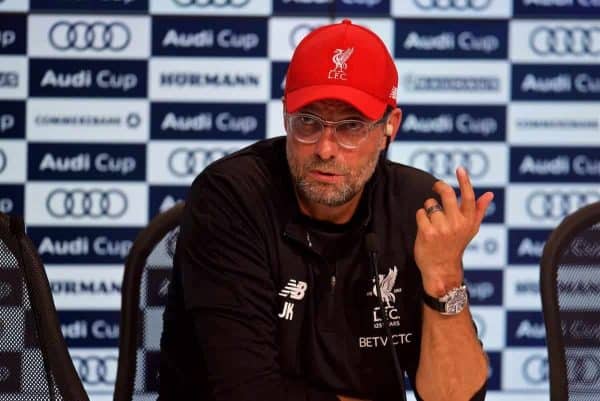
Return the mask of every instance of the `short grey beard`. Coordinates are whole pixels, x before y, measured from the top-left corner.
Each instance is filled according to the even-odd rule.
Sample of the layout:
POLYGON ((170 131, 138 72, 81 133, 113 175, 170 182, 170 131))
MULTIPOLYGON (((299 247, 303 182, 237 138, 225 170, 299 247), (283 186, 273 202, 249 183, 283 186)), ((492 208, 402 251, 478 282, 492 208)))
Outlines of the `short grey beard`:
POLYGON ((316 167, 335 167, 337 171, 347 172, 346 168, 338 169, 334 162, 330 162, 314 160, 306 166, 299 167, 297 161, 290 153, 289 148, 286 147, 287 158, 291 174, 299 196, 304 199, 313 202, 331 207, 341 206, 349 201, 361 191, 374 172, 378 160, 379 152, 377 152, 361 170, 355 173, 351 173, 351 178, 355 178, 358 180, 353 184, 342 184, 341 188, 335 192, 331 193, 328 190, 330 185, 309 182, 303 175, 304 171, 309 170, 316 167), (309 167, 304 170, 303 167, 309 167))

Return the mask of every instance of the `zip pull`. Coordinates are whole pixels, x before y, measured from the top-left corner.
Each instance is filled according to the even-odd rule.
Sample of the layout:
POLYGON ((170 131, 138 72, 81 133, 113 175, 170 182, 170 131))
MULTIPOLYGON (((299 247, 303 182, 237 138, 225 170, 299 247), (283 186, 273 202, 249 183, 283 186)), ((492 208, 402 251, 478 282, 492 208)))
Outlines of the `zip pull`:
POLYGON ((312 243, 311 241, 309 232, 307 230, 306 235, 306 237, 308 245, 308 246, 312 248, 312 243))

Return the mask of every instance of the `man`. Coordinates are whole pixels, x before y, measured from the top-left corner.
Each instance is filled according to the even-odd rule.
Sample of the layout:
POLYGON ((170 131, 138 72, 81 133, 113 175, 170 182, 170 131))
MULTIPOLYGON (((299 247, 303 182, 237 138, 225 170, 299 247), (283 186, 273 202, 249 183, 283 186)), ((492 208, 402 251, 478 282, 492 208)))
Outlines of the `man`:
POLYGON ((488 366, 467 307, 461 260, 465 248, 477 231, 493 195, 489 192, 476 199, 466 171, 456 170, 462 196, 460 204, 450 186, 421 171, 385 160, 382 155, 400 126, 401 112, 396 106, 397 73, 394 62, 382 41, 372 32, 347 20, 314 30, 299 44, 289 65, 283 102, 286 137, 259 142, 209 166, 192 184, 181 226, 167 308, 164 317, 160 379, 161 400, 378 400, 402 400, 399 368, 407 374, 418 397, 426 401, 483 400, 488 366))

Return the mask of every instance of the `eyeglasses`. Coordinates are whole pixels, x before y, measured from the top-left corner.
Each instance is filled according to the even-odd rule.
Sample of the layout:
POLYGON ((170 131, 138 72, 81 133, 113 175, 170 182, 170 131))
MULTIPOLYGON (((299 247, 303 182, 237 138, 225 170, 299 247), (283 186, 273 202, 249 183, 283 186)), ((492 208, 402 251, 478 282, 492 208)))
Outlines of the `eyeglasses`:
POLYGON ((325 126, 330 126, 333 130, 333 135, 339 145, 345 148, 352 149, 356 148, 366 139, 373 128, 377 125, 387 121, 388 112, 380 119, 375 122, 351 119, 336 121, 328 121, 311 114, 299 113, 291 114, 285 113, 288 131, 298 141, 305 144, 314 144, 319 140, 324 130, 325 126))

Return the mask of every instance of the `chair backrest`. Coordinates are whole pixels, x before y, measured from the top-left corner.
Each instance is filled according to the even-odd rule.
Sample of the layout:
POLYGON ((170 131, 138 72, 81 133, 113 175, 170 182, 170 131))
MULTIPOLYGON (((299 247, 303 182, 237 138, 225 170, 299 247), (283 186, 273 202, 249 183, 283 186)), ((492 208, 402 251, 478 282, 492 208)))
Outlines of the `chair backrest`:
POLYGON ((34 246, 26 235, 22 219, 15 216, 8 216, 0 213, 0 399, 6 401, 32 400, 73 401, 86 401, 88 398, 71 360, 61 330, 44 267, 34 246))
POLYGON ((127 258, 122 287, 122 296, 120 326, 119 356, 114 397, 114 401, 148 400, 156 400, 158 393, 158 382, 160 339, 162 331, 162 316, 166 302, 167 290, 170 279, 176 242, 179 231, 179 223, 185 203, 181 202, 155 217, 137 236, 127 258))
POLYGON ((548 351, 550 391, 551 401, 585 401, 600 400, 600 201, 583 208, 568 216, 551 234, 545 246, 541 261, 541 293, 548 351))

